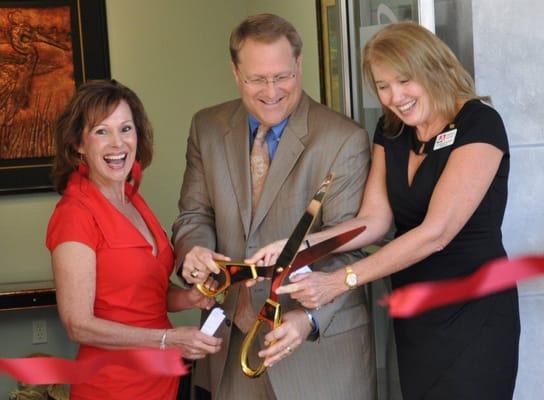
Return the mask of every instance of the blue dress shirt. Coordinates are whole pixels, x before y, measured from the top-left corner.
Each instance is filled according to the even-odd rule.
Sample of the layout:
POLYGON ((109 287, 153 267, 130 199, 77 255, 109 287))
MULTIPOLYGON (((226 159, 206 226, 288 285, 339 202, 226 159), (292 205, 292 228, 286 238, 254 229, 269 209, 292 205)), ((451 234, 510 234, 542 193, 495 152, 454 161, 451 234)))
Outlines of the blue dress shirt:
MULTIPOLYGON (((271 128, 271 132, 268 133, 265 139, 267 143, 270 160, 273 160, 276 151, 280 140, 283 133, 284 129, 288 122, 288 117, 278 124, 272 127, 271 128)), ((252 148, 253 144, 257 131, 258 127, 261 123, 252 115, 248 113, 248 118, 250 137, 250 148, 252 148)))

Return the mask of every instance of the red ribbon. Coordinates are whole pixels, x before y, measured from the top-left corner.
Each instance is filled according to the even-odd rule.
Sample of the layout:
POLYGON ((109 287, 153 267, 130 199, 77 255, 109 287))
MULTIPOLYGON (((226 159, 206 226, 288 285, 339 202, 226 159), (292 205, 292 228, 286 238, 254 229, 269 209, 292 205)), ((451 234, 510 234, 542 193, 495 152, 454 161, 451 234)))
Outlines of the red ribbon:
POLYGON ((515 287, 517 282, 531 278, 544 273, 544 256, 526 256, 513 259, 502 258, 486 263, 471 275, 461 278, 450 279, 445 281, 418 283, 409 285, 395 290, 389 295, 380 300, 380 305, 389 305, 389 315, 393 317, 411 317, 432 309, 449 304, 477 298, 511 288, 515 287))
POLYGON ((126 350, 110 351, 89 359, 77 360, 70 360, 61 358, 51 357, 15 358, 11 359, 0 358, 0 371, 8 374, 15 379, 28 384, 52 384, 59 383, 74 384, 86 382, 104 367, 111 365, 116 365, 152 375, 171 376, 179 376, 187 373, 187 369, 182 360, 181 352, 177 349, 160 350, 156 349, 132 349, 126 350))

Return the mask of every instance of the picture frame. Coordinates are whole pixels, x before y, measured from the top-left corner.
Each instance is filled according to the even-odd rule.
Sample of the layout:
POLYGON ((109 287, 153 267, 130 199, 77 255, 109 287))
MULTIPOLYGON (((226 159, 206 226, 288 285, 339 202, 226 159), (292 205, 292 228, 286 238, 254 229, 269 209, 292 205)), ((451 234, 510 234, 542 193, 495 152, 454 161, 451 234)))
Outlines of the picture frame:
POLYGON ((28 0, 12 1, 0 0, 0 195, 52 191, 51 171, 54 151, 53 129, 56 119, 79 85, 91 79, 110 79, 110 69, 105 0, 28 0))
POLYGON ((320 67, 320 75, 321 97, 322 103, 339 112, 344 112, 343 108, 341 92, 341 43, 340 36, 341 32, 339 24, 339 5, 337 0, 316 0, 318 27, 318 35, 320 67))

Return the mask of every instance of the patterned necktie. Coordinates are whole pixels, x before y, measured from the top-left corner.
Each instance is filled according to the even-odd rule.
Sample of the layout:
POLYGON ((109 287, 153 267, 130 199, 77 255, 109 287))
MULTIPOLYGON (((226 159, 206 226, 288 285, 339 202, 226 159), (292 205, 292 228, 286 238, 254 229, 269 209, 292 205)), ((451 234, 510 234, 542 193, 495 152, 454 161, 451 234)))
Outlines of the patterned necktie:
POLYGON ((265 139, 268 132, 267 128, 260 125, 258 128, 254 141, 250 159, 251 172, 252 190, 252 217, 254 216, 269 169, 270 161, 267 143, 265 139))
MULTIPOLYGON (((270 163, 267 143, 265 139, 269 130, 260 125, 257 131, 250 157, 251 176, 252 186, 252 219, 255 213, 266 178, 270 163)), ((234 324, 245 334, 250 330, 257 316, 256 312, 253 308, 250 290, 242 283, 239 290, 239 295, 236 309, 234 317, 234 324)))

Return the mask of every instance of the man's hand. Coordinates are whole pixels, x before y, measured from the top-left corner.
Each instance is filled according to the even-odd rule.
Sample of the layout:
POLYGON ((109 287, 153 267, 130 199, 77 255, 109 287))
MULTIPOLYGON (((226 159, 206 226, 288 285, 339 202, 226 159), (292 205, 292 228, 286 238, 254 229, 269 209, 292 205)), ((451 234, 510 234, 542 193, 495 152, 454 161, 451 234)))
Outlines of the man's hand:
POLYGON ((186 255, 183 263, 182 272, 183 277, 189 284, 197 284, 206 282, 211 272, 212 273, 219 273, 220 271, 214 260, 225 261, 230 261, 230 258, 206 248, 198 246, 194 246, 186 255))
POLYGON ((259 266, 265 265, 266 266, 274 264, 279 256, 285 245, 287 241, 286 239, 282 239, 271 243, 263 247, 258 250, 249 258, 244 261, 250 264, 255 264, 259 266))
POLYGON ((306 340, 312 329, 306 313, 302 310, 293 310, 283 315, 283 322, 279 327, 268 333, 265 337, 265 343, 268 347, 258 353, 259 357, 264 358, 264 365, 268 367, 272 365, 291 354, 302 342, 306 340))

